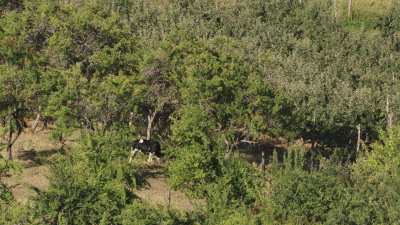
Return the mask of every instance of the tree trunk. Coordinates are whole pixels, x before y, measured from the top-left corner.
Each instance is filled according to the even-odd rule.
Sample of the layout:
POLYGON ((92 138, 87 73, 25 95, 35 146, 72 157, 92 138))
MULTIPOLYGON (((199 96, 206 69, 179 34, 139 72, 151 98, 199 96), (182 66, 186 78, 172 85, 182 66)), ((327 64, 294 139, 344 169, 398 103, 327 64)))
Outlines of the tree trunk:
POLYGON ((224 160, 226 160, 230 159, 232 152, 230 150, 226 150, 228 151, 225 151, 224 158, 224 160))
POLYGON ((13 159, 12 152, 12 148, 15 143, 22 132, 24 127, 24 121, 20 120, 16 117, 16 114, 13 114, 13 116, 9 121, 9 132, 7 142, 7 149, 9 161, 13 159), (16 133, 13 129, 13 120, 15 121, 16 125, 16 133), (13 138, 14 133, 15 133, 15 137, 13 138))
POLYGON ((337 0, 333 0, 334 15, 335 21, 337 21, 337 0))
POLYGON ((114 12, 115 8, 115 0, 112 0, 111 3, 110 9, 111 7, 111 12, 114 12))
POLYGON ((358 153, 360 149, 361 141, 361 127, 360 123, 357 127, 358 136, 357 137, 357 143, 356 152, 358 153))
POLYGON ((12 129, 12 123, 10 119, 9 125, 10 127, 9 126, 10 131, 9 129, 9 134, 7 142, 7 146, 8 160, 13 160, 12 153, 12 138, 13 134, 12 129))
POLYGON ((224 159, 227 160, 234 154, 234 151, 237 146, 240 142, 239 138, 235 138, 232 142, 232 143, 228 141, 229 140, 225 138, 224 141, 227 147, 225 152, 224 159))
POLYGON ((224 160, 228 160, 230 158, 232 151, 231 145, 227 139, 225 137, 224 141, 226 145, 226 148, 224 156, 224 160))
POLYGON ((261 161, 260 166, 263 172, 264 174, 265 172, 266 166, 265 157, 265 153, 263 149, 261 157, 261 161))
POLYGON ((130 4, 128 0, 125 0, 125 4, 124 4, 127 20, 129 24, 131 22, 130 13, 130 9, 131 11, 130 6, 130 4))
POLYGON ((12 127, 12 121, 10 118, 9 125, 9 133, 7 141, 7 148, 8 158, 9 160, 13 160, 12 153, 12 147, 13 143, 12 138, 13 134, 12 127))
POLYGON ((5 118, 1 118, 0 121, 2 127, 5 127, 6 125, 6 119, 5 118))
POLYGON ((12 151, 12 145, 10 144, 8 144, 7 149, 8 156, 8 160, 13 160, 12 151))
POLYGON ((154 119, 155 119, 157 112, 157 111, 152 112, 151 110, 150 113, 147 117, 148 124, 147 125, 147 134, 146 139, 149 140, 151 139, 151 131, 154 119))
POLYGON ((389 131, 392 127, 393 119, 393 114, 390 109, 390 104, 389 95, 387 95, 386 101, 386 105, 387 121, 387 128, 389 131))
POLYGON ((348 18, 351 19, 352 19, 352 0, 348 0, 348 18))
POLYGON ((64 147, 65 149, 66 139, 65 141, 64 136, 62 133, 59 138, 60 148, 59 147, 59 152, 63 154, 65 150, 64 147))
POLYGON ((45 117, 43 120, 43 129, 42 127, 43 130, 48 128, 48 124, 49 122, 48 118, 45 117))
POLYGON ((128 118, 128 126, 131 127, 133 126, 134 118, 134 113, 132 112, 130 112, 128 118))
POLYGON ((314 150, 316 148, 317 142, 318 141, 314 140, 314 138, 310 140, 311 142, 311 149, 314 150))
POLYGON ((41 118, 41 114, 39 113, 38 113, 34 122, 31 129, 32 129, 32 132, 35 133, 35 131, 38 125, 41 118))

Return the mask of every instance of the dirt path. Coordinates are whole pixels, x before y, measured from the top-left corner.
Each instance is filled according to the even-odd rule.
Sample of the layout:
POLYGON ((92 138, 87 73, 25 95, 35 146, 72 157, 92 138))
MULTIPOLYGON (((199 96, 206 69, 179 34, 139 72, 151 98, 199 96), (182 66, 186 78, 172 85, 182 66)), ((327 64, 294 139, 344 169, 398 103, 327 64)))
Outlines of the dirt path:
POLYGON ((148 169, 144 171, 145 182, 146 184, 144 187, 134 191, 135 194, 140 198, 151 205, 169 207, 173 209, 185 211, 192 211, 196 205, 204 204, 200 201, 192 201, 183 193, 179 191, 174 191, 168 186, 166 178, 161 168, 152 169, 148 169))
MULTIPOLYGON (((21 166, 21 171, 5 179, 6 184, 10 186, 15 199, 19 202, 23 203, 27 202, 29 198, 33 197, 35 193, 34 189, 45 190, 50 186, 48 181, 49 169, 49 164, 59 153, 57 145, 49 139, 50 131, 41 131, 34 134, 28 129, 19 138, 15 144, 13 150, 14 158, 21 166)), ((142 188, 133 192, 144 201, 153 205, 160 205, 178 210, 187 211, 193 210, 193 204, 184 193, 177 191, 170 190, 163 172, 162 168, 153 168, 144 170, 145 184, 142 188)), ((0 152, 5 157, 5 151, 0 152)))
MULTIPOLYGON (((21 167, 21 171, 5 179, 5 182, 10 186, 16 200, 20 202, 25 202, 36 193, 32 189, 46 190, 49 184, 47 177, 49 173, 48 167, 48 163, 52 160, 55 155, 59 154, 57 147, 54 143, 49 140, 49 131, 43 131, 34 134, 29 131, 27 131, 21 134, 21 135, 15 144, 13 150, 15 161, 19 163, 21 167)), ((2 153, 5 154, 4 150, 2 153)))

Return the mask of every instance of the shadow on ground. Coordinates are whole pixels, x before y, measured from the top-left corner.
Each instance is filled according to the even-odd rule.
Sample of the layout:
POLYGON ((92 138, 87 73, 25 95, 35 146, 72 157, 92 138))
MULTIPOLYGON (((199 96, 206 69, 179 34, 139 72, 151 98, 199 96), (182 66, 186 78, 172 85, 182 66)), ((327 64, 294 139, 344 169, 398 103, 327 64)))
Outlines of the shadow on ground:
POLYGON ((19 150, 17 157, 17 159, 25 162, 24 165, 25 168, 30 168, 47 164, 50 162, 51 157, 55 155, 60 153, 59 149, 50 149, 38 151, 32 148, 28 150, 19 150))
POLYGON ((158 164, 149 164, 139 172, 137 180, 138 189, 147 189, 151 188, 151 184, 148 181, 148 179, 155 179, 164 177, 165 175, 164 169, 165 169, 162 165, 158 164))

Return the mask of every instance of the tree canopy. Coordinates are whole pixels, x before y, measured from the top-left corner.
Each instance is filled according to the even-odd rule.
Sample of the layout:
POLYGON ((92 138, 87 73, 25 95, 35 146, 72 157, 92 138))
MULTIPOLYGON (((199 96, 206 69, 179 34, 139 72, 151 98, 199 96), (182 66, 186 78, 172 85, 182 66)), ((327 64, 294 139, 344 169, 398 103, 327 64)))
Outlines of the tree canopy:
POLYGON ((353 4, 348 19, 340 9, 348 1, 296 0, 92 0, 88 1, 72 0, 0 0, 0 148, 7 151, 7 157, 0 155, 0 223, 13 224, 271 224, 396 224, 399 220, 399 129, 400 85, 400 17, 398 4, 376 5, 377 9, 372 13, 368 4, 353 4), (12 161, 15 143, 33 120, 35 126, 42 121, 60 147, 60 153, 51 165, 48 190, 37 190, 37 196, 25 204, 17 203, 3 178, 19 170, 18 163, 12 161), (170 187, 206 204, 184 213, 161 207, 155 207, 140 200, 131 190, 143 186, 145 165, 140 160, 130 163, 126 160, 133 140, 140 137, 159 141, 165 153, 164 168, 170 187), (243 156, 254 154, 262 169, 256 168, 243 156), (67 140, 73 136, 74 144, 68 146, 67 140), (284 139, 285 143, 278 146, 277 141, 284 139))

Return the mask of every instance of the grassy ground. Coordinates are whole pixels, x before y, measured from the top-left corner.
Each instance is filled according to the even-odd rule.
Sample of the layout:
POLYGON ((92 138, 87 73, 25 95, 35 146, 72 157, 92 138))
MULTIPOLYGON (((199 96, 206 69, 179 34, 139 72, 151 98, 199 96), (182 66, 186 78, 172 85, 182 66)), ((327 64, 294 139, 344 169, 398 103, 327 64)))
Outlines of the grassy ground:
POLYGON ((396 0, 353 0, 352 11, 352 16, 350 19, 348 16, 348 0, 337 0, 338 2, 337 14, 338 16, 337 20, 343 23, 348 30, 355 34, 359 33, 360 31, 369 33, 372 35, 376 35, 376 27, 380 22, 381 19, 386 15, 388 15, 395 5, 396 0))
MULTIPOLYGON (((353 0, 353 14, 355 18, 359 17, 363 18, 368 17, 377 17, 385 15, 393 6, 396 0, 353 0)), ((348 0, 341 0, 342 4, 342 11, 344 6, 345 10, 347 5, 348 0)))

